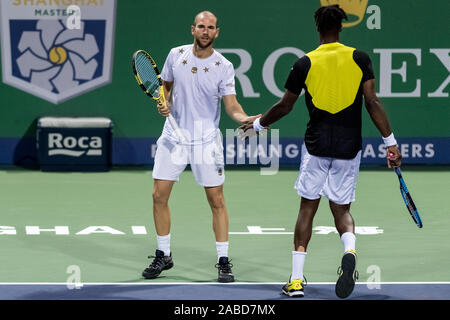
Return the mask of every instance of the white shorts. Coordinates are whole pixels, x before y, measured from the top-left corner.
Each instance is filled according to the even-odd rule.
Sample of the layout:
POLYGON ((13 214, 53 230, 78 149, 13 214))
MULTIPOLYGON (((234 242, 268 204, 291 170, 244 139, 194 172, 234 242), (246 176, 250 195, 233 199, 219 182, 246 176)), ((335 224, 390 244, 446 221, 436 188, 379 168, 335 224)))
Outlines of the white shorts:
POLYGON ((222 185, 225 179, 222 135, 217 135, 216 139, 202 144, 188 145, 181 145, 169 137, 163 134, 157 141, 157 145, 152 176, 155 179, 174 181, 179 181, 179 177, 189 163, 195 179, 198 184, 205 187, 213 187, 222 185))
POLYGON ((324 196, 336 204, 348 204, 355 201, 355 189, 359 170, 361 155, 361 151, 352 159, 340 159, 325 157, 319 157, 309 154, 305 145, 303 143, 300 170, 297 180, 294 187, 300 196, 312 200, 317 199, 324 196))

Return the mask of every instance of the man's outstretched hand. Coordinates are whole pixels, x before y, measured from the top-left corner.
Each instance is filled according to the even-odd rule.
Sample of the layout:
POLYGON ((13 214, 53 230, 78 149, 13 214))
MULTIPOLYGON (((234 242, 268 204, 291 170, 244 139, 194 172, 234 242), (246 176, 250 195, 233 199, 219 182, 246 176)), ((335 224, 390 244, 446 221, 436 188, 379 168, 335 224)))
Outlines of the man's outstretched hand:
POLYGON ((266 132, 267 128, 258 132, 255 131, 253 125, 254 121, 262 116, 261 114, 253 116, 249 116, 246 120, 242 122, 241 126, 239 126, 238 131, 238 136, 243 140, 247 139, 253 136, 258 134, 262 134, 266 132))

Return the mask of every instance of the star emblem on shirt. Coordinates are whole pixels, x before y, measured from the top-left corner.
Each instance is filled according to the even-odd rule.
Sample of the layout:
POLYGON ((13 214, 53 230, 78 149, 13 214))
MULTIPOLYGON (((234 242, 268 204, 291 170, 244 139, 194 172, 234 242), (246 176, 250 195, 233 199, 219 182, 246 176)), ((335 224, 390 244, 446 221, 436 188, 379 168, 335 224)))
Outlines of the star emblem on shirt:
POLYGON ((209 68, 206 67, 203 69, 205 73, 208 72, 209 72, 209 68))
POLYGON ((184 66, 185 65, 187 64, 187 60, 183 60, 182 62, 184 66))
POLYGON ((179 49, 179 53, 181 54, 184 53, 184 49, 179 49))
POLYGON ((217 66, 219 66, 221 64, 220 61, 218 61, 214 64, 217 66))

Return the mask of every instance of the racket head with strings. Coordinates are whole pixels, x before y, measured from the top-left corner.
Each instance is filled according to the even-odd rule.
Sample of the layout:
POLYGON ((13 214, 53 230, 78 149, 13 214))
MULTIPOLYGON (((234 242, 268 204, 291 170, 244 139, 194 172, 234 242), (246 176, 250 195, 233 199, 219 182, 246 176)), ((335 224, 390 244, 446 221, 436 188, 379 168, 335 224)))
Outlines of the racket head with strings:
POLYGON ((419 228, 423 228, 423 222, 422 224, 421 218, 416 207, 412 198, 409 192, 405 182, 402 176, 401 169, 397 167, 393 169, 396 173, 398 177, 400 184, 400 190, 401 194, 409 213, 416 224, 419 228))
POLYGON ((143 50, 138 50, 133 54, 132 63, 133 72, 138 83, 141 88, 146 94, 154 99, 159 104, 163 104, 165 103, 162 79, 161 78, 160 73, 154 60, 149 53, 143 50))
MULTIPOLYGON (((164 95, 163 84, 160 73, 154 60, 149 53, 142 49, 137 51, 133 54, 132 61, 132 68, 136 79, 140 87, 147 95, 155 100, 158 104, 163 105, 166 103, 164 95)), ((168 119, 170 124, 182 143, 186 144, 187 140, 181 132, 174 118, 169 113, 168 119)))

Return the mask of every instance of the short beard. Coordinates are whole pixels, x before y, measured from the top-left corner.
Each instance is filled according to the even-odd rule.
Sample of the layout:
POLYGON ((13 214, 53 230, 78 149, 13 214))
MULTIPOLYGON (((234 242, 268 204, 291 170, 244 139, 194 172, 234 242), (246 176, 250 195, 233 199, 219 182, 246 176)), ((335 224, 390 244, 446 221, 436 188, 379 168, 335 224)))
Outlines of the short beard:
POLYGON ((202 45, 200 41, 201 40, 196 39, 195 41, 198 48, 199 47, 201 49, 205 49, 212 45, 214 41, 214 39, 213 39, 205 45, 202 45))

